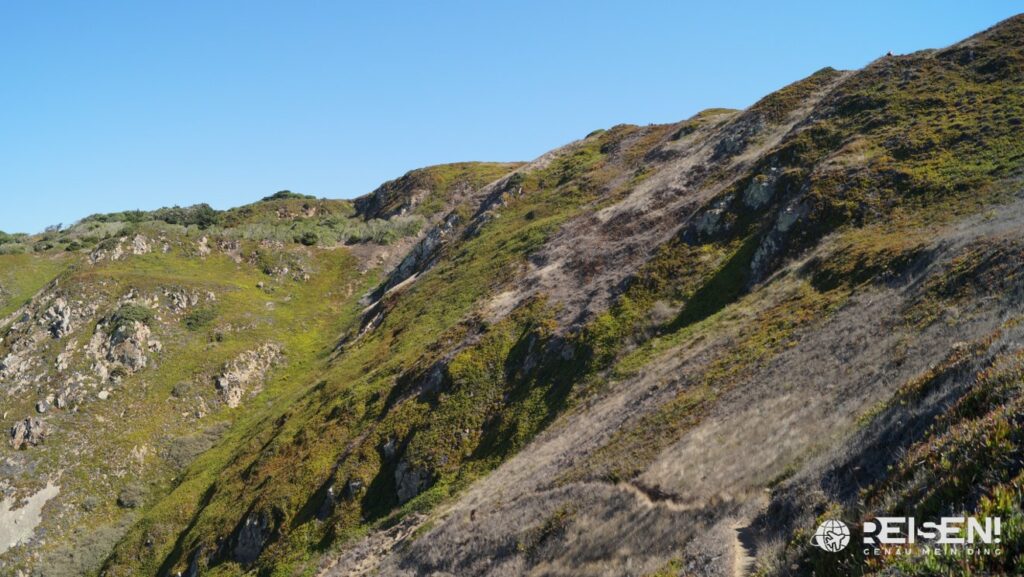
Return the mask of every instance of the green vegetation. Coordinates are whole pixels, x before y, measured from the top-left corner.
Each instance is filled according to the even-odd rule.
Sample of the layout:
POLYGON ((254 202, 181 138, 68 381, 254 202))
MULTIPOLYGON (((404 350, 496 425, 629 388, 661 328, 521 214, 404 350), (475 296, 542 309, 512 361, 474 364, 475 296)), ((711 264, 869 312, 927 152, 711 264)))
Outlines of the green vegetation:
POLYGON ((811 95, 838 79, 842 73, 830 67, 826 67, 799 81, 791 84, 766 96, 751 106, 747 113, 763 117, 766 122, 775 123, 783 121, 798 107, 805 104, 811 95))
POLYGON ((711 124, 719 125, 738 113, 738 110, 723 108, 710 108, 702 111, 678 125, 678 129, 671 135, 671 140, 678 140, 695 132, 702 127, 711 124))
MULTIPOLYGON (((655 411, 644 415, 636 422, 627 424, 615 432, 610 440, 585 461, 563 476, 563 481, 595 478, 614 483, 633 479, 665 448, 672 444, 686 431, 700 422, 712 401, 735 386, 759 364, 768 360, 779 351, 794 345, 800 331, 823 321, 845 297, 844 292, 820 293, 806 283, 801 283, 778 296, 778 302, 762 310, 749 310, 764 296, 758 295, 742 299, 705 319, 685 324, 670 333, 623 357, 613 374, 626 375, 635 367, 652 363, 662 351, 697 342, 712 335, 728 336, 736 341, 708 365, 692 372, 679 392, 655 411), (734 335, 729 318, 736 315, 751 315, 742 322, 743 331, 734 335)), ((705 286, 716 283, 716 275, 705 286)))
POLYGON ((506 175, 519 167, 522 163, 491 163, 471 162, 437 165, 411 171, 400 178, 384 183, 372 195, 355 200, 357 211, 366 219, 386 219, 410 210, 413 215, 423 217, 441 215, 452 202, 456 194, 481 187, 506 175))
POLYGON ((311 195, 305 195, 293 192, 289 190, 281 190, 272 195, 263 198, 262 201, 286 200, 291 199, 300 199, 307 200, 316 199, 316 197, 311 195))
POLYGON ((24 239, 27 235, 23 233, 19 233, 11 234, 0 231, 0 245, 19 242, 24 239))
POLYGON ((147 325, 151 325, 154 320, 154 311, 150 308, 144 305, 132 304, 127 304, 120 307, 111 317, 109 325, 111 331, 115 331, 131 325, 137 322, 147 325))
MULTIPOLYGON (((295 393, 229 431, 221 444, 200 456, 169 496, 153 507, 107 565, 111 575, 183 567, 195 549, 211 550, 213 541, 225 538, 246 510, 266 512, 276 536, 257 561, 258 567, 287 573, 297 571, 324 546, 336 546, 378 524, 390 524, 411 511, 428 509, 495 467, 522 446, 567 406, 571 385, 590 366, 586 356, 564 357, 552 353, 552 313, 542 299, 526 303, 495 326, 483 323, 473 315, 482 299, 513 279, 514 272, 560 223, 599 196, 609 139, 622 138, 624 132, 613 130, 517 180, 524 193, 507 201, 499 218, 488 220, 477 234, 452 247, 442 260, 406 290, 387 295, 380 306, 387 312, 381 325, 356 340, 352 324, 338 357, 321 369, 307 371, 295 393), (399 464, 424 480, 420 494, 405 504, 398 502, 396 476, 399 464), (363 488, 337 503, 324 523, 315 520, 328 484, 338 491, 352 483, 363 488), (161 545, 141 559, 133 560, 145 534, 182 534, 177 544, 161 545), (471 336, 470 343, 437 371, 445 350, 471 336)), ((227 556, 214 558, 213 575, 234 575, 244 570, 227 556)))
POLYGON ((179 207, 163 208, 148 212, 138 210, 115 213, 93 215, 83 219, 83 223, 95 222, 102 223, 120 222, 125 223, 138 223, 150 221, 160 221, 171 225, 190 226, 196 226, 200 229, 204 229, 219 223, 221 213, 215 210, 205 203, 188 207, 179 207))
POLYGON ((218 316, 218 309, 214 306, 207 305, 194 309, 186 314, 183 320, 184 325, 188 330, 193 331, 200 330, 210 325, 218 316))
POLYGON ((944 574, 1018 574, 1024 567, 1024 510, 1020 496, 1024 493, 1024 478, 1019 465, 1024 449, 1024 439, 1018 425, 1024 414, 1024 398, 1021 386, 1024 381, 1024 353, 992 354, 992 346, 1022 320, 1018 318, 1007 321, 1000 330, 980 340, 955 348, 944 362, 905 384, 887 405, 876 410, 865 426, 878 416, 918 400, 932 390, 968 372, 973 374, 973 384, 961 390, 962 396, 925 431, 890 468, 882 481, 863 490, 857 507, 847 510, 837 507, 826 518, 868 519, 876 515, 910 515, 920 518, 934 518, 947 514, 1002 517, 1001 541, 996 555, 971 555, 952 550, 945 555, 921 554, 865 557, 854 550, 840 560, 823 558, 817 550, 806 545, 802 535, 795 535, 789 561, 813 568, 820 575, 873 574, 931 575, 944 574))
POLYGON ((683 574, 684 566, 681 561, 673 559, 667 563, 662 568, 655 572, 647 575, 644 577, 678 577, 683 574))
POLYGON ((69 255, 60 253, 42 257, 25 254, 0 254, 0 319, 4 319, 24 304, 36 293, 66 270, 74 265, 77 260, 69 255))
POLYGON ((479 187, 503 176, 521 164, 517 163, 462 163, 430 167, 411 172, 401 179, 386 184, 372 194, 354 201, 319 199, 285 190, 266 197, 259 202, 219 212, 206 204, 184 207, 173 207, 147 211, 138 210, 92 215, 67 228, 53 228, 37 235, 10 235, 0 232, 0 255, 33 252, 65 251, 73 252, 97 248, 113 249, 120 240, 140 234, 154 237, 205 236, 226 241, 272 241, 310 246, 369 243, 385 245, 419 233, 427 223, 428 217, 437 218, 454 193, 479 187), (412 208, 409 214, 401 215, 403 207, 412 208))

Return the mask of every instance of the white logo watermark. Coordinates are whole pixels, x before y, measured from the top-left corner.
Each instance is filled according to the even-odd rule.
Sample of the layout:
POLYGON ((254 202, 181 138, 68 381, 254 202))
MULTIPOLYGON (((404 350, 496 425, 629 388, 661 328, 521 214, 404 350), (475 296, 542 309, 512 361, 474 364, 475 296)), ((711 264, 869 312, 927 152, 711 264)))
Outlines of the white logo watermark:
POLYGON ((851 536, 850 530, 844 522, 837 520, 825 520, 817 529, 810 543, 828 552, 836 553, 844 549, 849 543, 851 536))
MULTIPOLYGON (((998 517, 943 517, 938 520, 920 523, 913 517, 886 517, 865 521, 862 526, 864 555, 888 555, 921 552, 942 553, 957 552, 962 554, 979 555, 1000 554, 1002 520, 998 517)), ((836 553, 846 548, 851 538, 849 527, 842 521, 830 519, 820 524, 811 540, 811 544, 827 552, 836 553)))

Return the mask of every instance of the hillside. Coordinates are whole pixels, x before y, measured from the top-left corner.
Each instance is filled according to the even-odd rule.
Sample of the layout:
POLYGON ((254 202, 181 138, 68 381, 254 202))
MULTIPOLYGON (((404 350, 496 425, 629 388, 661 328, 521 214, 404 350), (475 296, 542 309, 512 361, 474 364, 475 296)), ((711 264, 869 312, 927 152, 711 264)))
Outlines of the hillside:
POLYGON ((825 69, 772 93, 745 110, 710 109, 676 124, 609 127, 526 163, 462 163, 415 170, 353 201, 317 199, 284 191, 227 212, 201 206, 93 215, 66 229, 0 239, 0 413, 11 433, 0 460, 0 573, 31 576, 444 575, 839 575, 1014 574, 1024 571, 1024 437, 1024 282, 1024 17, 1016 17, 948 48, 882 57, 857 72, 825 69), (999 555, 867 557, 856 547, 831 555, 808 544, 820 519, 843 518, 854 529, 875 515, 999 515, 1004 521, 999 555))

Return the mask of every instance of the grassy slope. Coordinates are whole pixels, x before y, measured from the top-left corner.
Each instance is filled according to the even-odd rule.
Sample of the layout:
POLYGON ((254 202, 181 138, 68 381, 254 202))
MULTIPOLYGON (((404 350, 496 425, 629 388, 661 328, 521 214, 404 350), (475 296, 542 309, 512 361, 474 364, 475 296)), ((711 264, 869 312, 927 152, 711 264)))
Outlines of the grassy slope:
POLYGON ((77 258, 71 255, 57 253, 43 256, 26 254, 10 254, 0 255, 0 319, 4 319, 23 305, 37 292, 75 262, 77 258))
MULTIPOLYGON (((196 548, 210 553, 216 536, 228 534, 247 510, 272 510, 280 536, 261 557, 258 564, 288 575, 325 546, 358 533, 389 514, 396 506, 393 483, 394 462, 383 462, 379 447, 388 439, 397 439, 405 448, 403 458, 417 466, 431 466, 437 479, 433 489, 405 506, 405 510, 425 506, 500 462, 501 456, 526 441, 557 409, 529 390, 532 382, 506 383, 504 370, 487 374, 502 363, 526 333, 547 338, 544 303, 536 303, 496 327, 482 327, 471 315, 482 299, 506 282, 525 256, 540 246, 549 232, 594 196, 561 176, 567 171, 589 172, 601 168, 600 140, 593 140, 545 170, 527 175, 522 185, 530 192, 510 202, 500 217, 485 224, 478 235, 453 248, 448 258, 391 301, 384 324, 347 347, 339 357, 306 374, 306 394, 291 403, 281 403, 244 435, 248 440, 233 453, 204 457, 189 473, 190 480, 176 489, 132 533, 108 565, 107 575, 154 573, 158 567, 182 567, 196 548), (403 398, 402 387, 467 333, 485 330, 483 339, 458 355, 448 373, 454 390, 445 394, 403 398), (366 484, 366 493, 339 506, 327 524, 312 521, 311 516, 331 475, 340 481, 358 477, 366 484), (160 549, 135 561, 143 535, 187 529, 176 549, 160 549), (507 421, 505 438, 483 437, 484 421, 500 413, 507 421), (438 442, 464 430, 472 431, 460 447, 438 442), (501 403, 505 389, 516 398, 508 407, 501 403), (158 515, 163 510, 176 513, 176 521, 158 515), (483 395, 483 382, 490 382, 491 392, 483 395)), ((230 561, 218 563, 212 575, 237 574, 242 568, 230 561)))
MULTIPOLYGON (((59 475, 64 493, 71 506, 49 530, 55 537, 44 550, 41 566, 55 574, 78 574, 116 538, 125 513, 113 499, 125 488, 137 488, 150 504, 173 486, 183 495, 225 466, 217 447, 203 456, 188 479, 177 469, 227 431, 218 448, 246 446, 244 440, 266 427, 265 420, 300 399, 316 381, 340 335, 352 329, 361 308, 356 299, 379 281, 376 271, 360 272, 363 267, 346 249, 318 250, 292 244, 289 233, 283 245, 250 242, 237 232, 249 226, 296 230, 306 227, 330 227, 333 217, 352 218, 352 202, 293 198, 261 202, 226 212, 222 222, 205 230, 146 219, 154 215, 129 213, 130 222, 117 221, 123 214, 87 221, 70 229, 24 240, 39 252, 0 256, 5 315, 74 263, 84 260, 81 245, 112 249, 122 234, 166 239, 173 249, 80 267, 61 276, 61 291, 72 298, 109 304, 132 289, 144 295, 168 289, 216 293, 216 303, 200 305, 201 320, 189 328, 190 316, 164 315, 149 324, 165 348, 151 359, 150 367, 113 388, 112 401, 100 402, 90 396, 76 416, 59 412, 47 417, 54 431, 46 444, 30 452, 37 473, 59 475), (263 394, 231 412, 219 405, 212 380, 226 361, 267 341, 282 346, 287 362, 272 372, 263 394), (235 247, 244 259, 239 264, 215 248, 220 239, 243 238, 235 247), (267 276, 284 265, 309 274, 303 283, 294 275, 267 276), (85 559, 71 560, 70 542, 89 543, 85 559), (197 241, 204 235, 215 250, 209 257, 198 258, 197 241), (148 451, 140 465, 133 456, 138 449, 148 451), (71 453, 71 446, 88 446, 85 454, 71 453), (199 421, 192 415, 197 409, 209 414, 199 421)), ((446 196, 455 185, 477 186, 513 165, 481 163, 456 167, 438 166, 422 171, 438 175, 432 195, 446 196)), ((4 408, 14 414, 32 414, 36 395, 8 399, 4 408)), ((185 509, 176 505, 153 513, 178 519, 185 509)), ((75 338, 81 347, 93 330, 94 322, 75 338)), ((38 351, 41 355, 57 354, 55 340, 38 351)), ((110 313, 104 304, 98 315, 110 313)), ((89 374, 89 367, 72 367, 89 374)))
POLYGON ((358 274, 355 260, 344 251, 320 251, 310 254, 310 267, 318 273, 307 283, 292 281, 273 283, 273 293, 256 288, 267 277, 257 267, 237 264, 222 254, 201 260, 176 254, 149 254, 81 270, 61 278, 65 290, 103 291, 115 298, 132 288, 141 292, 166 287, 214 291, 218 296, 210 326, 192 331, 179 322, 155 324, 154 333, 165 346, 153 359, 153 366, 114 388, 111 402, 86 400, 86 419, 51 417, 56 432, 32 455, 39 459, 37 472, 61 472, 62 489, 79 503, 94 502, 87 516, 73 509, 67 530, 79 533, 76 519, 94 526, 117 522, 122 513, 111 498, 128 487, 138 486, 151 499, 179 481, 177 466, 169 454, 194 439, 199 431, 220 431, 219 423, 236 424, 227 438, 230 442, 265 401, 290 402, 306 375, 358 309, 347 291, 358 292, 370 280, 358 274), (226 361, 265 342, 280 343, 288 359, 285 366, 275 371, 263 394, 235 411, 218 409, 212 378, 226 361), (188 416, 201 397, 214 411, 200 422, 188 416), (76 458, 60 449, 87 438, 89 450, 76 458), (150 450, 140 465, 131 458, 133 450, 144 446, 150 450), (185 393, 171 393, 185 383, 185 393), (227 330, 228 326, 243 327, 239 330, 227 330))

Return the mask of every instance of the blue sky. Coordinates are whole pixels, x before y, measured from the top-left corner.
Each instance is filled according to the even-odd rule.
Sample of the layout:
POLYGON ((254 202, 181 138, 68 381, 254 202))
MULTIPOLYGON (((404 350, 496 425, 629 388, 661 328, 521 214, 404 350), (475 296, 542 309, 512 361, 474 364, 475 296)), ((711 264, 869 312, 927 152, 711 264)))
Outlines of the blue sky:
POLYGON ((355 197, 418 166, 465 160, 526 160, 595 129, 621 123, 673 122, 710 106, 744 108, 765 94, 825 66, 856 69, 884 53, 944 46, 1024 9, 1024 4, 1009 2, 771 2, 575 2, 551 0, 521 3, 261 1, 208 0, 163 2, 4 2, 0 13, 0 230, 34 232, 54 223, 70 223, 90 213, 206 202, 220 209, 245 203, 282 189, 335 198, 355 197))

